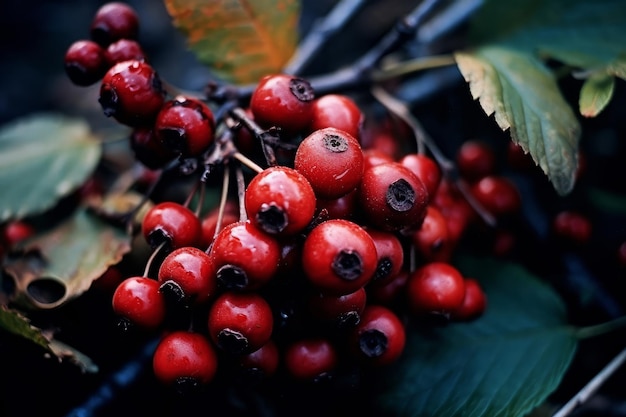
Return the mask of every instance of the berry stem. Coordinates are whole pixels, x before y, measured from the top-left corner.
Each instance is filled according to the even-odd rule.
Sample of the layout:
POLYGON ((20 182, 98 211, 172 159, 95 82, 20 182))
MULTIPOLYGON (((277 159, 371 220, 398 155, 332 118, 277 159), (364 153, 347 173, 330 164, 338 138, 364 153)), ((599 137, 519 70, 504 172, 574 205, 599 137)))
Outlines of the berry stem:
POLYGON ((244 165, 254 171, 258 173, 262 172, 263 168, 247 157, 239 152, 240 151, 235 151, 232 155, 232 156, 244 165))
POLYGON ((228 195, 228 191, 230 184, 230 165, 225 162, 224 166, 222 187, 221 192, 219 205, 218 212, 218 217, 216 223, 216 227, 214 232, 213 239, 217 236, 221 228, 228 195))
POLYGON ((159 252, 160 252, 167 242, 165 241, 164 241, 156 247, 151 254, 146 263, 143 274, 144 277, 149 277, 149 275, 152 264, 156 258, 159 252))
POLYGON ((246 188, 244 176, 241 166, 237 166, 236 170, 237 186, 237 191, 239 207, 239 220, 243 222, 247 220, 247 213, 245 207, 245 188, 246 188))
POLYGON ((256 138, 260 141, 266 162, 270 166, 275 166, 277 163, 273 148, 271 147, 268 138, 278 139, 278 133, 275 129, 267 130, 263 129, 250 118, 242 108, 238 107, 231 110, 231 114, 238 122, 242 124, 254 134, 256 138))

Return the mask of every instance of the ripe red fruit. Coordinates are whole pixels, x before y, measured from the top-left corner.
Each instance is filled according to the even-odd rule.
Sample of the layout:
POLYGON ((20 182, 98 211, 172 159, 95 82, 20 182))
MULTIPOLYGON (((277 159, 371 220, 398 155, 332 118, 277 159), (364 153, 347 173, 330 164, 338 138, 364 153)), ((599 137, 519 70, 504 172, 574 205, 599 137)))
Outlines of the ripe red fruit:
POLYGON ((302 250, 302 267, 309 281, 320 291, 331 294, 340 295, 352 293, 369 282, 373 277, 376 271, 377 263, 376 247, 371 236, 359 225, 350 221, 341 219, 331 219, 320 224, 313 228, 306 238, 302 250))
POLYGON ((516 185, 508 178, 496 175, 489 175, 479 180, 472 186, 471 191, 474 197, 488 212, 497 217, 509 216, 519 212, 521 205, 521 195, 516 185))
POLYGON ((249 107, 256 122, 264 128, 277 127, 283 130, 289 135, 297 133, 306 129, 312 117, 312 103, 315 97, 312 87, 306 80, 288 74, 274 74, 263 77, 252 94, 249 107))
POLYGON ((367 218, 369 224, 379 229, 388 231, 414 230, 420 226, 426 214, 426 208, 429 202, 428 192, 422 181, 408 168, 397 162, 392 162, 373 166, 364 172, 359 191, 359 198, 360 206, 367 218))
POLYGON ((148 329, 155 329, 161 325, 164 321, 166 312, 165 299, 159 290, 159 284, 156 280, 146 277, 131 277, 125 279, 118 285, 113 294, 112 301, 112 306, 114 313, 118 315, 121 320, 120 324, 125 328, 134 325, 141 328, 148 329))
POLYGON ((253 225, 266 233, 283 236, 292 235, 301 231, 311 222, 316 209, 316 199, 314 191, 306 177, 294 169, 283 166, 275 166, 266 169, 256 175, 249 183, 245 193, 245 206, 248 217, 253 225))
POLYGON ((166 148, 185 157, 196 157, 206 151, 213 142, 214 138, 215 121, 213 113, 206 103, 198 99, 180 95, 175 98, 164 103, 156 117, 154 128, 156 136, 166 148))
POLYGON ((346 328, 355 326, 360 322, 360 318, 366 305, 367 298, 366 289, 362 287, 354 292, 343 295, 335 295, 320 293, 311 294, 308 298, 307 306, 310 314, 315 318, 338 328, 346 328))
POLYGON ((338 198, 352 191, 359 185, 363 172, 363 154, 359 142, 351 135, 343 131, 333 128, 325 128, 316 131, 307 136, 299 145, 294 158, 294 168, 307 178, 318 197, 328 199, 338 198))
POLYGON ((449 238, 448 225, 447 219, 437 207, 433 205, 429 205, 422 225, 411 236, 416 249, 423 259, 429 261, 446 261, 450 258, 452 246, 449 238))
POLYGON ((360 358, 368 364, 378 366, 389 364, 396 361, 400 356, 404 350, 406 339, 405 326, 394 311, 387 307, 376 305, 368 305, 364 311, 360 322, 354 330, 352 335, 354 346, 356 346, 360 358))
POLYGON ((131 60, 146 60, 146 55, 141 46, 136 40, 123 38, 125 39, 120 39, 108 45, 104 52, 104 57, 107 65, 110 67, 120 62, 131 60))
POLYGON ((238 359, 239 367, 239 372, 244 374, 244 378, 255 381, 261 381, 274 375, 277 371, 280 360, 280 354, 276 343, 271 339, 258 349, 252 352, 243 355, 238 359))
POLYGON ((556 214, 553 220, 553 230, 557 238, 561 239, 564 242, 576 245, 581 245, 586 243, 590 240, 592 232, 592 225, 590 220, 584 214, 570 210, 564 210, 556 214))
POLYGON ((469 181, 474 182, 486 176, 495 174, 496 168, 496 156, 491 146, 486 142, 479 140, 466 140, 457 151, 456 160, 460 175, 469 181))
POLYGON ((221 294, 213 303, 208 314, 208 329, 213 342, 221 349, 230 354, 238 354, 254 352, 270 341, 273 329, 273 313, 269 304, 262 296, 255 292, 237 292, 229 291, 221 294))
POLYGON ((150 246, 155 248, 165 242, 166 248, 169 251, 177 248, 197 245, 201 235, 201 223, 195 213, 185 206, 175 202, 165 201, 154 206, 149 209, 143 219, 142 224, 142 232, 144 237, 150 246))
POLYGON ((99 102, 106 117, 115 117, 119 123, 133 127, 152 125, 165 100, 165 92, 158 74, 147 62, 136 60, 122 61, 110 68, 103 77, 100 92, 99 102))
POLYGON ((151 170, 156 170, 164 167, 168 162, 173 161, 177 154, 166 148, 156 136, 152 127, 135 127, 132 131, 129 137, 129 141, 131 149, 134 153, 135 159, 151 170))
POLYGON ((212 244, 217 232, 221 231, 226 226, 232 223, 239 221, 239 213, 235 203, 227 202, 226 206, 223 211, 221 219, 219 213, 219 207, 216 207, 204 215, 201 221, 202 234, 199 248, 207 248, 212 244), (222 222, 218 225, 218 221, 222 222))
POLYGON ((288 345, 285 351, 284 358, 285 367, 288 374, 297 380, 304 381, 319 381, 328 378, 336 368, 338 363, 338 357, 336 349, 330 341, 322 338, 309 338, 295 341, 288 345))
POLYGON ((451 319, 459 321, 466 321, 475 319, 484 313, 487 305, 487 297, 479 283, 474 278, 465 278, 465 295, 464 300, 460 307, 455 310, 451 313, 451 319))
POLYGON ((105 52, 101 46, 94 42, 89 40, 78 40, 71 44, 65 54, 64 63, 64 67, 67 75, 72 83, 79 86, 88 86, 94 84, 103 77, 108 68, 105 56, 105 52))
POLYGON ((160 285, 161 292, 168 296, 171 296, 175 301, 184 303, 186 305, 195 305, 205 303, 215 294, 217 287, 216 272, 212 260, 206 252, 194 247, 181 247, 171 252, 163 259, 158 272, 158 281, 160 285))
POLYGON ((30 224, 22 220, 13 220, 5 224, 0 230, 0 244, 5 243, 8 247, 12 247, 29 238, 35 234, 35 228, 30 224))
POLYGON ((95 14, 90 27, 90 34, 92 39, 99 44, 104 47, 120 39, 136 39, 138 34, 139 26, 139 19, 135 10, 127 4, 122 2, 109 2, 100 7, 95 14))
POLYGON ((153 355, 153 370, 156 378, 165 385, 173 386, 182 391, 199 387, 212 381, 217 371, 218 365, 218 358, 214 348, 206 337, 199 333, 178 330, 165 335, 159 342, 153 355))
POLYGON ((441 169, 436 161, 427 155, 415 153, 411 153, 404 156, 400 159, 400 163, 410 169, 424 184, 428 192, 429 198, 431 201, 434 197, 440 184, 442 177, 441 169))
POLYGON ((399 272, 404 263, 404 250, 401 242, 397 235, 391 232, 387 232, 371 228, 366 228, 367 233, 372 237, 377 251, 377 265, 376 272, 373 278, 372 282, 381 282, 391 278, 399 272))
POLYGON ((410 307, 415 314, 434 314, 443 316, 449 318, 452 312, 458 309, 462 305, 465 295, 465 281, 462 275, 455 267, 448 263, 442 262, 431 262, 422 266, 416 270, 410 275, 406 285, 408 301, 410 307))
POLYGON ((356 139, 359 140, 361 130, 364 120, 363 114, 357 104, 350 97, 340 94, 327 94, 313 100, 312 107, 312 118, 309 127, 309 131, 312 132, 323 128, 332 127, 347 132, 356 139))

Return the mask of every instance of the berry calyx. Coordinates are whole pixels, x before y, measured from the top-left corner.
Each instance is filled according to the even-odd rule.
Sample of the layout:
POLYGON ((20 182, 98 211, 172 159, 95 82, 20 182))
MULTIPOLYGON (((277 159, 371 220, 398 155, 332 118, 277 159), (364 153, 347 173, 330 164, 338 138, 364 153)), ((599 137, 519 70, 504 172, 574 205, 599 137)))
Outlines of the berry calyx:
POLYGON ((353 332, 354 343, 362 360, 371 365, 379 366, 388 364, 396 361, 400 356, 404 349, 406 341, 405 329, 404 325, 395 312, 389 308, 378 305, 368 305, 363 312, 361 321, 356 327, 353 332))

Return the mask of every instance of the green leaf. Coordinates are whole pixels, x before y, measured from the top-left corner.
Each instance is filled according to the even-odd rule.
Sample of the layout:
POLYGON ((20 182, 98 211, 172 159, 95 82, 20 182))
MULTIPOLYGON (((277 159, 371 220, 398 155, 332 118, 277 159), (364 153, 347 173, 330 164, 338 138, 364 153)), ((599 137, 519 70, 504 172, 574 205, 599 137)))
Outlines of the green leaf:
POLYGON ((469 53, 458 51, 455 55, 458 66, 469 85, 472 96, 479 101, 485 112, 489 115, 493 114, 497 123, 502 130, 510 129, 512 140, 523 148, 547 175, 558 193, 562 195, 569 193, 574 186, 578 154, 577 150, 580 133, 580 126, 571 108, 561 94, 553 74, 535 57, 508 47, 486 46, 469 53))
POLYGON ((513 140, 528 148, 534 160, 541 165, 559 194, 565 194, 572 190, 577 167, 576 156, 580 129, 578 121, 570 113, 567 102, 561 98, 552 101, 548 98, 558 94, 554 86, 537 80, 536 75, 547 70, 539 60, 551 58, 575 68, 623 75, 624 45, 626 41, 626 8, 621 0, 605 0, 598 2, 583 0, 514 0, 506 2, 487 0, 471 22, 470 39, 475 48, 462 54, 459 68, 470 84, 474 84, 473 93, 488 114, 495 112, 496 119, 503 129, 510 127, 513 140), (525 90, 533 90, 532 98, 543 88, 547 88, 543 100, 525 100, 530 97, 525 90), (508 103, 509 97, 501 92, 514 89, 515 101, 508 103), (497 85, 501 79, 516 80, 505 87, 497 85), (531 138, 517 137, 520 130, 534 134, 531 138), (481 73, 476 67, 490 67, 481 73), (502 55, 492 51, 509 51, 502 55), (540 133, 536 127, 538 121, 541 125, 540 133), (525 112, 533 109, 527 118, 525 112), (571 129, 562 129, 567 124, 571 129))
POLYGON ((189 47, 195 52, 199 60, 209 66, 214 74, 226 81, 238 83, 251 83, 256 82, 265 75, 280 72, 295 51, 298 39, 299 1, 293 0, 165 0, 165 4, 175 26, 186 35, 189 47))
POLYGON ((386 386, 381 393, 378 403, 384 412, 394 416, 463 416, 468 417, 523 416, 543 402, 558 385, 569 365, 577 347, 577 338, 573 327, 567 326, 565 305, 552 289, 520 266, 485 258, 466 258, 456 263, 464 275, 478 279, 487 293, 488 303, 486 313, 474 322, 452 324, 441 327, 422 327, 408 330, 405 356, 384 373, 386 386))
POLYGON ((586 117, 595 117, 608 105, 613 95, 615 83, 614 77, 606 74, 594 74, 587 78, 584 82, 580 92, 579 105, 580 113, 586 117))
POLYGON ((10 255, 5 260, 2 271, 13 278, 15 285, 14 301, 26 307, 48 309, 56 307, 81 294, 89 288, 92 282, 103 274, 110 266, 118 263, 131 248, 131 237, 124 229, 105 222, 85 209, 79 209, 71 217, 50 230, 27 241, 21 251, 10 255))
POLYGON ((69 194, 85 181, 92 172, 99 160, 101 153, 100 143, 90 130, 86 122, 82 120, 51 114, 38 114, 12 122, 0 129, 0 187, 2 194, 0 201, 0 222, 15 218, 22 218, 26 216, 40 213, 53 206, 60 198, 69 194))
POLYGON ((41 330, 31 325, 30 320, 17 311, 0 304, 0 328, 1 328, 13 334, 27 339, 40 346, 46 350, 51 351, 49 341, 43 334, 41 330))

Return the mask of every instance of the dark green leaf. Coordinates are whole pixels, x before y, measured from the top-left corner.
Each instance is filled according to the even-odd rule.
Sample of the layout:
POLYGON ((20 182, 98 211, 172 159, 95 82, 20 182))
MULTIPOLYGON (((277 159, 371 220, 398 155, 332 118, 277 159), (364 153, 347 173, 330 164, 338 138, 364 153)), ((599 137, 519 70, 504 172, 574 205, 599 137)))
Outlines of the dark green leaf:
POLYGON ((30 320, 17 311, 0 304, 0 328, 1 328, 9 332, 27 339, 47 350, 50 351, 49 341, 43 334, 41 330, 31 325, 30 320))
POLYGON ((92 281, 98 278, 112 265, 116 264, 131 248, 131 238, 124 228, 118 227, 105 222, 85 209, 80 209, 70 218, 49 231, 28 240, 22 250, 8 257, 3 265, 5 273, 14 279, 16 286, 15 301, 27 306, 44 309, 56 307, 89 289, 92 281))
POLYGON ((89 176, 98 162, 101 154, 100 144, 84 121, 57 115, 39 114, 13 122, 0 129, 0 187, 2 194, 0 201, 0 222, 15 218, 19 218, 39 213, 51 207, 62 197, 77 189, 89 176))
POLYGON ((406 350, 402 360, 385 372, 386 385, 379 398, 379 404, 384 411, 395 416, 467 416, 486 417, 499 416, 523 416, 541 403, 557 387, 570 363, 577 345, 574 329, 567 325, 565 308, 561 300, 552 289, 519 266, 488 259, 465 258, 457 265, 464 274, 478 279, 487 293, 488 303, 486 314, 473 322, 452 324, 437 328, 422 327, 409 330, 406 350))
POLYGON ((200 61, 208 65, 217 76, 227 81, 238 83, 249 83, 256 82, 265 75, 280 72, 295 51, 298 38, 299 1, 295 0, 230 0, 226 1, 214 0, 165 0, 168 12, 172 16, 174 24, 187 36, 188 45, 197 55, 200 61))

